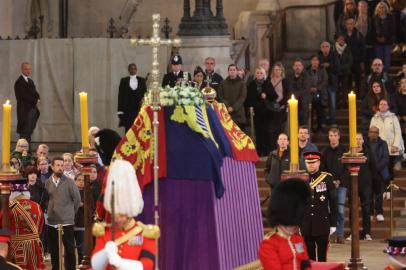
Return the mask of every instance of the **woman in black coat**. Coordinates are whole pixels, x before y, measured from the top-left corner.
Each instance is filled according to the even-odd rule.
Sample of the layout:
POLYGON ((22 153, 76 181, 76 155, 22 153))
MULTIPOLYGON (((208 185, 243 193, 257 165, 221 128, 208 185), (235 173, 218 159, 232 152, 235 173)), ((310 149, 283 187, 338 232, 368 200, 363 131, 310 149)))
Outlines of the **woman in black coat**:
POLYGON ((289 170, 290 166, 290 152, 288 146, 288 137, 285 133, 281 133, 278 137, 277 144, 277 149, 271 152, 266 162, 264 171, 266 176, 266 181, 270 186, 272 190, 281 180, 281 175, 285 170, 289 170))
POLYGON ((270 126, 270 132, 271 150, 276 149, 276 142, 280 133, 284 131, 286 123, 287 115, 286 111, 287 109, 287 102, 289 98, 288 93, 288 83, 285 77, 285 71, 284 67, 281 62, 276 62, 272 67, 270 77, 270 92, 272 96, 276 96, 275 105, 275 109, 271 111, 272 122, 270 126))
POLYGON ((256 143, 257 152, 259 156, 266 156, 270 153, 272 144, 270 140, 270 127, 272 120, 272 113, 273 107, 277 108, 276 100, 278 96, 275 92, 270 90, 272 86, 269 79, 265 79, 266 73, 264 69, 260 67, 256 69, 255 78, 249 85, 247 91, 247 96, 244 105, 248 113, 250 107, 253 107, 254 113, 254 124, 256 143))

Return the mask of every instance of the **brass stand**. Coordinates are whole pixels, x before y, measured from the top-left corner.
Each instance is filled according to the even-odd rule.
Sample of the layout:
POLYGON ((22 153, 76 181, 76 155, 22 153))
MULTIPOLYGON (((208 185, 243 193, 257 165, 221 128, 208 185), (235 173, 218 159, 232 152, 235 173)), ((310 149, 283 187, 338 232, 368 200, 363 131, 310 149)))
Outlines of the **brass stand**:
POLYGON ((9 197, 11 193, 11 189, 13 184, 18 184, 26 182, 26 179, 23 178, 20 173, 15 170, 8 165, 10 164, 3 164, 0 170, 0 197, 1 205, 2 221, 1 228, 6 229, 10 229, 9 224, 10 224, 9 219, 9 197))
POLYGON ((285 170, 281 175, 281 180, 294 179, 300 179, 306 181, 309 179, 308 173, 304 170, 299 170, 299 164, 292 164, 291 162, 290 166, 290 170, 285 170))
POLYGON ((360 169, 360 165, 366 162, 367 158, 361 153, 357 153, 355 148, 351 148, 349 153, 345 153, 342 157, 342 163, 346 164, 350 173, 351 177, 351 222, 351 257, 349 263, 345 269, 352 270, 363 270, 368 268, 364 265, 360 256, 360 250, 359 227, 359 213, 358 190, 358 174, 360 169))
POLYGON ((93 248, 93 237, 92 233, 93 219, 93 201, 92 194, 90 186, 90 174, 92 169, 91 165, 97 163, 97 155, 89 155, 89 148, 84 148, 82 152, 78 152, 75 154, 74 161, 82 165, 81 171, 84 176, 85 187, 84 188, 84 224, 85 228, 84 243, 84 247, 85 247, 82 261, 78 268, 79 269, 89 269, 91 266, 90 259, 93 248))

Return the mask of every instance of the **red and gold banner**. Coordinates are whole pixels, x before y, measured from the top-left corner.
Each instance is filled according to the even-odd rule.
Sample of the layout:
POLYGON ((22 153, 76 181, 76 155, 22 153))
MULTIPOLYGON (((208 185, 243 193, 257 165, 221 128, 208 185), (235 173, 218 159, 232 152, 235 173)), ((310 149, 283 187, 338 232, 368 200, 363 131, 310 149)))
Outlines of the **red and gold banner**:
POLYGON ((223 127, 225 133, 230 142, 232 148, 233 158, 234 160, 249 161, 258 161, 258 157, 255 146, 251 138, 243 132, 233 120, 227 110, 226 106, 222 103, 215 102, 212 104, 213 108, 217 115, 223 127))
MULTIPOLYGON (((117 146, 114 153, 113 158, 127 160, 134 166, 140 186, 142 190, 146 185, 152 181, 153 177, 153 165, 154 147, 153 143, 154 139, 153 116, 153 112, 151 106, 143 106, 141 109, 131 128, 117 146)), ((159 166, 159 177, 166 177, 166 140, 165 123, 163 113, 163 108, 158 113, 159 128, 158 133, 159 142, 158 146, 159 166)))

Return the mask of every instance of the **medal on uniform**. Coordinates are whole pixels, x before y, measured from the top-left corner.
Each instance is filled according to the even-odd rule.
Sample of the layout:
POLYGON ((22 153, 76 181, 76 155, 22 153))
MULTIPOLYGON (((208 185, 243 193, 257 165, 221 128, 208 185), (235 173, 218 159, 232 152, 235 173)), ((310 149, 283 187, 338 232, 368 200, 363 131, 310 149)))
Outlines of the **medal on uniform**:
POLYGON ((134 237, 128 241, 128 245, 133 246, 141 246, 143 243, 143 237, 142 235, 138 235, 134 237))
POLYGON ((295 247, 295 251, 296 249, 297 253, 303 253, 304 251, 304 247, 303 243, 295 243, 294 245, 295 247))
POLYGON ((323 194, 322 197, 321 195, 319 199, 321 199, 319 200, 323 202, 326 198, 323 194))
POLYGON ((327 186, 325 182, 321 183, 316 186, 316 192, 322 192, 327 191, 327 186))

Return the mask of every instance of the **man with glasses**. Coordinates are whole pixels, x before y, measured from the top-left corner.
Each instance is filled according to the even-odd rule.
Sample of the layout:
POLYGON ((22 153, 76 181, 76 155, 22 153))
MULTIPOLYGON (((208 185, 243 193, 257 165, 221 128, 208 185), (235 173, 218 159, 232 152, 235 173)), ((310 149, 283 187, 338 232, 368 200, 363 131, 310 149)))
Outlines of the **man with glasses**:
POLYGON ((205 80, 209 86, 216 90, 216 92, 220 84, 223 79, 221 75, 215 72, 215 67, 216 63, 214 58, 212 57, 207 57, 205 60, 205 80))

